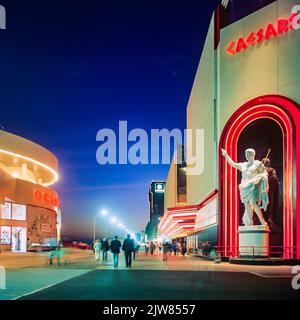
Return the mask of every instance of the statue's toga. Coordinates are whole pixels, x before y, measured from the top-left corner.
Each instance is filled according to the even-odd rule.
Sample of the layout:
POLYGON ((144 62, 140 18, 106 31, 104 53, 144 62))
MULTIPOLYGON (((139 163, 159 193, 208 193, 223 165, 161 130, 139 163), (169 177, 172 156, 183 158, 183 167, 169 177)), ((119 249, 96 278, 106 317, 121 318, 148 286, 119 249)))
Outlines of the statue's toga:
POLYGON ((266 226, 268 225, 264 218, 261 208, 266 210, 269 202, 268 193, 269 186, 268 185, 268 174, 262 161, 255 160, 255 155, 256 153, 254 149, 247 149, 245 152, 247 162, 240 163, 236 163, 231 159, 226 150, 222 149, 222 154, 230 165, 235 168, 242 172, 242 178, 241 182, 239 186, 241 202, 245 205, 245 211, 243 217, 243 222, 245 226, 253 225, 253 213, 256 213, 260 221, 261 225, 266 226))

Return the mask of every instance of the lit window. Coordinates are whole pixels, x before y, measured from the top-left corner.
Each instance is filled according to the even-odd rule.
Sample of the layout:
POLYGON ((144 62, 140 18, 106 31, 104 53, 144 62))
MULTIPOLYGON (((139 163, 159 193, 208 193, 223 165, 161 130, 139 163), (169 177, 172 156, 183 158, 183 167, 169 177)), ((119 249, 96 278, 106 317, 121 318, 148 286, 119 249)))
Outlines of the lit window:
POLYGON ((11 227, 9 226, 2 226, 1 229, 1 244, 6 245, 10 245, 11 243, 11 227))
POLYGON ((2 219, 11 219, 11 204, 10 202, 6 202, 2 207, 2 219))
POLYGON ((12 219, 15 220, 20 220, 25 221, 26 219, 26 207, 25 205, 13 204, 12 205, 12 219))

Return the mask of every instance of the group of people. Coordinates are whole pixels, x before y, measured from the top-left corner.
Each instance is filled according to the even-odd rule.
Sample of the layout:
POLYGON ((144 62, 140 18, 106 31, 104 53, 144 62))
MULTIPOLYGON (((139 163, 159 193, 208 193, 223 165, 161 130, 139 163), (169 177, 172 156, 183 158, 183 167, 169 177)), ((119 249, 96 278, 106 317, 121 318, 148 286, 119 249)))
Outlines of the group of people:
POLYGON ((158 249, 159 254, 163 253, 163 260, 167 260, 167 256, 172 254, 173 252, 174 256, 175 256, 180 254, 184 256, 186 254, 187 250, 186 244, 184 242, 182 243, 170 242, 166 241, 163 243, 161 243, 157 245, 153 242, 146 243, 145 248, 145 253, 147 256, 150 251, 151 256, 155 254, 157 247, 158 249))
POLYGON ((121 249, 124 251, 125 257, 126 267, 131 269, 132 261, 138 254, 139 247, 135 240, 131 239, 129 233, 126 238, 122 244, 116 235, 114 241, 113 239, 109 245, 108 239, 103 239, 102 241, 98 240, 98 239, 94 241, 93 245, 93 249, 95 254, 95 260, 98 262, 100 259, 100 254, 102 249, 102 260, 107 262, 107 254, 110 249, 113 257, 113 263, 115 268, 117 268, 119 263, 119 256, 121 249))
POLYGON ((185 256, 186 252, 187 252, 187 248, 185 243, 177 243, 175 242, 171 243, 167 241, 165 242, 164 242, 162 246, 163 256, 163 261, 166 261, 169 254, 169 257, 172 253, 173 251, 174 256, 179 255, 185 256))
POLYGON ((150 250, 150 254, 153 255, 154 255, 156 247, 157 246, 153 243, 155 242, 150 242, 149 244, 148 242, 145 246, 145 253, 147 256, 150 250))

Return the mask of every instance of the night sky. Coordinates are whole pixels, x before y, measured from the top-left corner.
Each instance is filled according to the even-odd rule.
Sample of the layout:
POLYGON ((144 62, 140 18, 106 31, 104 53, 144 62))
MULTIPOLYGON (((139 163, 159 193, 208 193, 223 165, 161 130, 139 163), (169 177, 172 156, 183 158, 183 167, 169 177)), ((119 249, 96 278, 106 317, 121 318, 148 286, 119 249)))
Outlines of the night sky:
MULTIPOLYGON (((60 181, 52 187, 59 192, 62 204, 63 224, 62 233, 75 239, 92 237, 92 216, 104 208, 118 218, 131 230, 136 232, 144 229, 149 217, 148 198, 148 187, 152 179, 166 180, 169 165, 114 165, 100 166, 96 161, 96 151, 99 144, 96 140, 96 132, 103 127, 117 129, 119 120, 127 120, 129 129, 142 128, 148 131, 152 128, 184 129, 186 122, 186 107, 212 13, 218 1, 142 1, 50 0, 1 0, 0 4, 5 6, 7 11, 7 30, 0 31, 0 63, 1 77, 0 96, 1 124, 5 130, 22 136, 43 145, 56 155, 60 164, 60 181)), ((97 229, 100 235, 105 220, 99 217, 97 229)), ((109 233, 117 233, 111 227, 109 233)))

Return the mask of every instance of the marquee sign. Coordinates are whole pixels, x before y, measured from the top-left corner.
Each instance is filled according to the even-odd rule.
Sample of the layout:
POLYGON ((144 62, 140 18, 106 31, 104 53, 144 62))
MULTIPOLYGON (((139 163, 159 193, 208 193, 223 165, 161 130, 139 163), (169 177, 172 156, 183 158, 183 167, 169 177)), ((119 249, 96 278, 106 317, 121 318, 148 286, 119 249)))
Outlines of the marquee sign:
POLYGON ((38 190, 39 189, 35 189, 33 192, 34 200, 45 204, 50 205, 57 207, 59 207, 60 204, 59 199, 55 194, 50 192, 38 190))
POLYGON ((247 48, 252 47, 257 44, 260 44, 267 41, 271 38, 274 38, 296 29, 295 27, 298 23, 298 18, 297 20, 298 14, 293 12, 290 17, 286 19, 279 19, 276 24, 270 23, 264 28, 260 28, 255 32, 251 32, 246 38, 242 37, 232 42, 227 46, 226 51, 228 54, 233 55, 237 54, 244 50, 249 49, 247 48))

